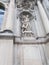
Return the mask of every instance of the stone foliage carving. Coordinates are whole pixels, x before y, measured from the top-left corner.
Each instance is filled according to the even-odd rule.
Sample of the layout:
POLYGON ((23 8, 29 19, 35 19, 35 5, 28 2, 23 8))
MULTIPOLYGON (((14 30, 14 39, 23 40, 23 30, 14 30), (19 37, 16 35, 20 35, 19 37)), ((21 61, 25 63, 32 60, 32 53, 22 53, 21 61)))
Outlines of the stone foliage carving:
POLYGON ((21 2, 17 1, 17 7, 20 8, 29 9, 29 8, 33 9, 35 5, 36 0, 35 1, 33 0, 21 0, 21 2))

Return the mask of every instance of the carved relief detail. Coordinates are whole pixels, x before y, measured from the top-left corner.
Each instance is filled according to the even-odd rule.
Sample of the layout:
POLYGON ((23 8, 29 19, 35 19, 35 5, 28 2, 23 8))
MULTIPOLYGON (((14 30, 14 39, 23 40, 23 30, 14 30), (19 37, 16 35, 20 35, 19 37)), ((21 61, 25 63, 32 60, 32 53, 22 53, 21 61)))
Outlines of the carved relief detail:
POLYGON ((33 9, 36 3, 36 0, 21 0, 21 2, 17 1, 16 5, 17 3, 17 8, 28 9, 30 8, 33 9))
POLYGON ((21 26, 23 36, 27 37, 25 36, 30 37, 34 36, 34 33, 32 31, 31 23, 31 19, 35 19, 34 18, 31 14, 27 12, 23 12, 23 14, 22 12, 20 17, 22 25, 21 26))
POLYGON ((36 5, 36 0, 21 0, 19 3, 19 0, 17 0, 17 5, 16 5, 20 13, 18 14, 20 14, 19 17, 20 15, 21 28, 22 32, 21 30, 22 34, 22 36, 25 37, 33 37, 34 36, 34 32, 32 30, 32 26, 31 19, 32 21, 33 22, 32 18, 33 20, 34 18, 34 14, 33 16, 30 12, 32 11, 33 14, 34 8, 35 5, 36 7, 35 3, 36 5), (22 12, 20 12, 20 11, 21 11, 22 12))

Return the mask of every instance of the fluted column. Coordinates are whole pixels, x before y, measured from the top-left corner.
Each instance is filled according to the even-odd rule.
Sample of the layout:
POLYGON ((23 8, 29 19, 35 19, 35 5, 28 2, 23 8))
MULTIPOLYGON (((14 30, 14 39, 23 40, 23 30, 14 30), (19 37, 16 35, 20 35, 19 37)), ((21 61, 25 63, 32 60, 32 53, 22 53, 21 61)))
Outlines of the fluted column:
POLYGON ((14 21, 14 17, 15 9, 15 5, 14 0, 11 0, 8 8, 7 20, 6 21, 5 30, 8 30, 13 31, 13 27, 14 23, 13 25, 14 21))
POLYGON ((49 33, 49 21, 46 14, 44 9, 40 1, 37 1, 37 3, 39 10, 43 23, 47 34, 49 33))
POLYGON ((34 20, 35 25, 36 29, 37 36, 38 38, 41 37, 45 37, 46 34, 44 28, 40 17, 38 8, 37 7, 35 8, 36 12, 35 10, 36 20, 34 20))

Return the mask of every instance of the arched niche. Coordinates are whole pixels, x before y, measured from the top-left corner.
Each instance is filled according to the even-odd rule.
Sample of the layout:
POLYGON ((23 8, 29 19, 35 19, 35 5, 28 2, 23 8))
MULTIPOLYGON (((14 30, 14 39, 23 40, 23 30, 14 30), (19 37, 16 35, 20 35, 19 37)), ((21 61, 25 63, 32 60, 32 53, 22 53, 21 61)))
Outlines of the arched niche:
POLYGON ((28 16, 29 20, 35 19, 34 18, 34 17, 30 12, 26 11, 22 11, 19 15, 20 21, 23 20, 23 16, 26 16, 24 17, 28 16))
POLYGON ((23 36, 31 37, 34 36, 34 32, 32 30, 32 22, 34 21, 32 21, 34 18, 34 14, 33 16, 30 12, 26 11, 22 11, 24 12, 21 12, 19 17, 20 17, 21 24, 21 28, 23 36))
POLYGON ((4 15, 5 9, 5 5, 4 4, 0 2, 0 31, 3 23, 4 15))

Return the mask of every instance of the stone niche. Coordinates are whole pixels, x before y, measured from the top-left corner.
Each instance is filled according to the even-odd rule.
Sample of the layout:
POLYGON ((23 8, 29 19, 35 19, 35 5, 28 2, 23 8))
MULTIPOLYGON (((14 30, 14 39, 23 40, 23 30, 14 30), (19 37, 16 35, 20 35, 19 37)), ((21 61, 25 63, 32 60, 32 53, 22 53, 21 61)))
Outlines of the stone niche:
POLYGON ((21 27, 22 32, 21 30, 22 34, 22 36, 26 37, 30 37, 34 36, 34 32, 32 31, 31 20, 34 20, 34 16, 32 16, 32 14, 26 11, 23 11, 20 15, 21 27))

